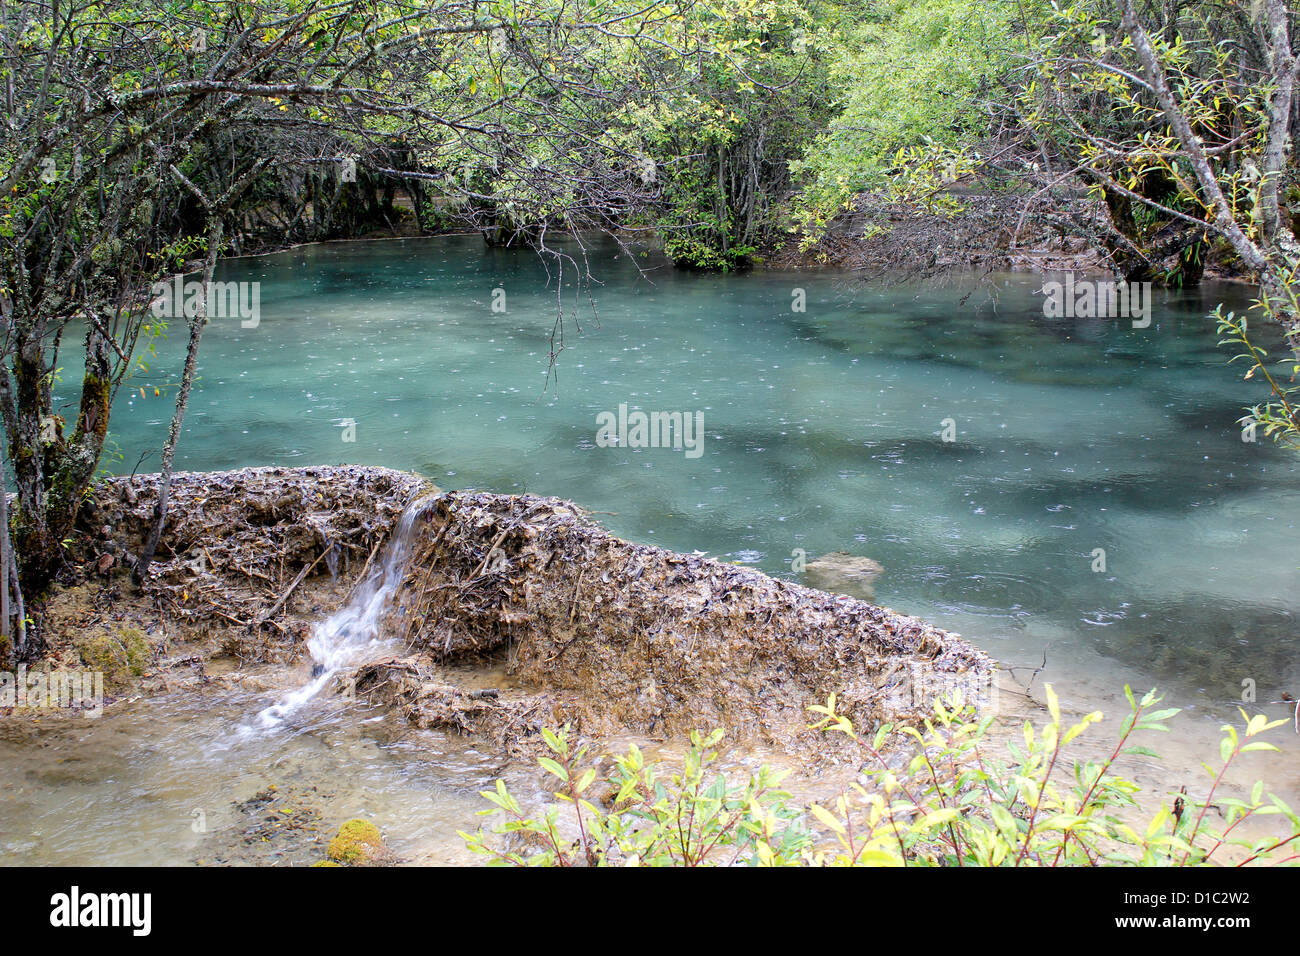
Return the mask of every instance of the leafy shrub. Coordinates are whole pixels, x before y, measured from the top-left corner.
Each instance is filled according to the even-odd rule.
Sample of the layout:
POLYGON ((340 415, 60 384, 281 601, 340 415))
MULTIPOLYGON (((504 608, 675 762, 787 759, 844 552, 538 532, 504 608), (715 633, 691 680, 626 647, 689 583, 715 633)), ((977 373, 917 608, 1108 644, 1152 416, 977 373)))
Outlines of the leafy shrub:
MULTIPOLYGON (((1211 316, 1216 319, 1218 332, 1222 337, 1217 344, 1238 346, 1243 350, 1228 361, 1246 360, 1249 368, 1244 377, 1251 380, 1258 372, 1273 396, 1273 400, 1250 407, 1241 421, 1244 426, 1255 426, 1281 446, 1300 451, 1300 386, 1294 384, 1300 375, 1300 357, 1294 350, 1280 360, 1269 360, 1269 354, 1248 332, 1248 316, 1225 311, 1221 304, 1211 316), (1268 364, 1275 364, 1276 370, 1270 373, 1268 364)), ((1265 319, 1286 325, 1285 312, 1266 296, 1251 309, 1265 319)), ((1300 301, 1291 304, 1290 315, 1300 314, 1300 301)))
POLYGON ((1200 865, 1221 862, 1228 846, 1237 848, 1236 865, 1293 861, 1293 854, 1276 859, 1300 837, 1300 817, 1257 782, 1246 800, 1220 795, 1226 772, 1243 753, 1278 749, 1257 737, 1289 721, 1246 716, 1244 732, 1225 724, 1218 770, 1206 765, 1212 781, 1199 804, 1180 792, 1171 805, 1164 801, 1139 834, 1127 821, 1141 816, 1140 786, 1113 771, 1121 755, 1157 756, 1130 739, 1138 731, 1165 731, 1177 708, 1156 709, 1161 699, 1153 690, 1139 700, 1125 687, 1130 708, 1111 754, 1104 760, 1066 760, 1065 749, 1102 718, 1096 711, 1065 729, 1056 695, 1047 687, 1048 720, 1038 731, 1026 720, 1022 743, 1007 744, 1009 759, 993 755, 988 735, 993 721, 959 698, 938 701, 922 728, 884 725, 866 742, 838 709, 835 696, 811 709, 819 718, 815 727, 853 739, 868 762, 860 779, 826 806, 812 805, 805 814, 779 786, 785 774, 764 767, 738 785, 713 768, 722 731, 693 735, 681 770, 664 773, 632 745, 606 777, 604 808, 593 795, 597 772, 586 760, 588 748, 573 749, 568 728, 543 734, 553 756, 540 759, 541 768, 559 781, 554 802, 539 817, 527 814, 501 781, 482 795, 494 805, 482 813, 505 818, 488 833, 462 834, 469 848, 498 865, 724 865, 947 866, 1200 865), (1288 836, 1251 839, 1240 834, 1247 819, 1279 814, 1290 824, 1288 836), (889 739, 905 745, 903 762, 885 755, 889 739), (1224 820, 1212 826, 1206 814, 1212 807, 1224 820))
POLYGON ((718 755, 714 748, 724 733, 691 733, 691 746, 679 771, 663 775, 655 764, 648 764, 634 743, 606 778, 614 812, 603 810, 589 799, 597 771, 583 764, 588 748, 573 751, 567 726, 558 733, 543 729, 544 739, 556 758, 540 758, 541 768, 561 782, 554 794, 556 801, 540 817, 527 816, 501 779, 482 795, 496 807, 483 813, 505 815, 506 820, 492 832, 518 838, 522 850, 499 850, 489 845, 481 829, 476 835, 462 834, 471 850, 488 855, 494 864, 557 866, 621 864, 625 865, 686 866, 763 862, 797 863, 810 845, 810 835, 799 819, 802 815, 788 805, 790 794, 777 788, 785 774, 763 767, 742 785, 729 784, 722 774, 709 771, 718 755), (564 805, 571 806, 576 838, 562 835, 560 812, 564 805))

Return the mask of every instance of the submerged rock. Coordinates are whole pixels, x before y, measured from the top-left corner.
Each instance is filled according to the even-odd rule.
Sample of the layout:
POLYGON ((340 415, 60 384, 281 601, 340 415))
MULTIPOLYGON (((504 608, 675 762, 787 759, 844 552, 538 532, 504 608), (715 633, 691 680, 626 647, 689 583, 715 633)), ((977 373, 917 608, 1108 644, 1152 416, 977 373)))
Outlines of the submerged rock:
POLYGON ((277 865, 308 866, 320 859, 325 849, 325 838, 321 832, 323 815, 319 805, 335 796, 332 792, 309 785, 287 783, 282 786, 270 784, 247 799, 232 803, 226 823, 219 827, 201 826, 197 832, 203 833, 192 861, 200 865, 259 866, 277 865))
POLYGON ((809 562, 805 565, 805 580, 808 586, 825 591, 843 593, 866 601, 875 602, 874 581, 885 570, 879 563, 870 558, 851 555, 845 552, 832 552, 809 562))

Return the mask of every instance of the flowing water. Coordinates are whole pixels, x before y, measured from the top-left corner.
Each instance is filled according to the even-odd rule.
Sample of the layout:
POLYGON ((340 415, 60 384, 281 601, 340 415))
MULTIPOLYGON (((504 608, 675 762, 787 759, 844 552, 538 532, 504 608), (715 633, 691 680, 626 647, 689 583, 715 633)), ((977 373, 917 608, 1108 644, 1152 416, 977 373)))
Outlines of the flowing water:
POLYGON ((416 522, 432 499, 422 498, 406 506, 388 541, 379 567, 362 579, 345 605, 314 628, 307 645, 313 666, 311 680, 291 692, 283 699, 259 712, 254 722, 240 727, 240 738, 276 729, 322 691, 343 667, 360 663, 367 652, 384 648, 390 643, 389 636, 382 632, 382 622, 393 596, 403 581, 408 566, 416 522))
MULTIPOLYGON (((584 292, 527 251, 487 250, 476 237, 332 245, 224 263, 218 279, 261 283, 257 327, 219 318, 209 326, 177 467, 191 469, 350 462, 416 469, 444 487, 560 495, 580 502, 622 537, 734 560, 789 578, 797 556, 847 550, 882 562, 877 601, 959 632, 1008 665, 1019 683, 1052 681, 1071 706, 1115 712, 1122 685, 1160 686, 1186 711, 1167 750, 1180 768, 1216 752, 1217 727, 1253 689, 1260 709, 1285 717, 1282 692, 1300 693, 1294 649, 1300 610, 1300 462, 1264 442, 1244 443, 1236 419, 1264 392, 1229 367, 1206 315, 1221 300, 1242 308, 1248 293, 1231 285, 1156 294, 1149 328, 1125 320, 1044 318, 1038 279, 1023 274, 937 284, 869 283, 835 273, 708 276, 673 272, 599 246, 591 251, 598 319, 585 304, 584 292), (703 416, 702 451, 597 443, 597 417, 620 408, 703 416), (564 351, 548 374, 557 301, 565 308, 564 351)), ((40 749, 0 739, 0 761, 25 770, 0 788, 0 859, 179 860, 203 855, 200 836, 160 837, 147 821, 152 806, 173 825, 195 806, 235 806, 289 766, 302 784, 338 789, 339 811, 363 805, 394 829, 411 859, 455 852, 447 832, 467 825, 490 760, 438 735, 367 736, 317 693, 341 660, 376 637, 372 622, 395 565, 379 571, 359 603, 317 630, 319 676, 302 673, 299 693, 233 695, 227 702, 151 700, 77 730, 47 734, 40 749), (225 751, 213 747, 239 726, 251 729, 225 751)), ((123 472, 163 440, 184 338, 175 328, 150 365, 117 400, 112 428, 123 472)), ((1281 794, 1300 794, 1294 734, 1281 761, 1261 765, 1281 794)))

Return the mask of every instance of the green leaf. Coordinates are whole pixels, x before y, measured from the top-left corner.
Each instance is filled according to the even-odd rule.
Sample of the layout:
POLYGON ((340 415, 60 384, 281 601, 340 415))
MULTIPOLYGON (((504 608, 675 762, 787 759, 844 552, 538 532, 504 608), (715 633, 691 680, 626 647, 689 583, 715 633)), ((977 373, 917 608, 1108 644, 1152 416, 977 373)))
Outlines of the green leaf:
POLYGON ((542 757, 538 759, 539 764, 550 773, 563 781, 569 781, 569 775, 565 768, 556 761, 547 757, 542 757))

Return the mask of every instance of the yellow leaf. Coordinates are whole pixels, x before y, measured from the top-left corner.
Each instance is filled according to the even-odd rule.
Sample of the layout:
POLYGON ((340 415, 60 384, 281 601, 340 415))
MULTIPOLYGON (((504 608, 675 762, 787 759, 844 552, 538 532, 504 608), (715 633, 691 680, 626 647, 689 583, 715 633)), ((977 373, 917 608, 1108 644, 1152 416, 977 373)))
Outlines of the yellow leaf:
POLYGON ((810 810, 819 821, 839 835, 844 835, 846 831, 842 823, 824 808, 816 804, 810 804, 810 810))
POLYGON ((1168 818, 1168 809, 1162 806, 1161 810, 1152 820, 1147 828, 1145 836, 1148 841, 1159 831, 1168 818))

